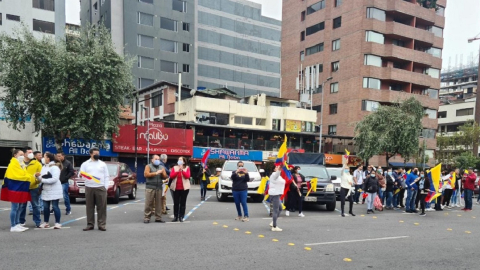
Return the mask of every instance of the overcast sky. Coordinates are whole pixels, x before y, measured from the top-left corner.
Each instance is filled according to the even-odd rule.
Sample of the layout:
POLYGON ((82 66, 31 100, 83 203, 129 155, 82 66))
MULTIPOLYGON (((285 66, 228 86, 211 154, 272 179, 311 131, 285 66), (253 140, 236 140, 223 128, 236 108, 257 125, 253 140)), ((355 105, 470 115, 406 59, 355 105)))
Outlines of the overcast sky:
MULTIPOLYGON (((467 40, 480 34, 480 0, 448 0, 446 11, 446 24, 444 34, 443 67, 445 70, 449 65, 453 68, 462 64, 461 57, 463 54, 463 65, 469 64, 473 56, 474 62, 478 64, 480 40, 474 42, 469 44, 467 40)), ((262 4, 262 14, 280 20, 282 13, 282 0, 250 0, 262 4)), ((80 24, 79 14, 80 8, 79 0, 66 0, 67 18, 67 23, 80 24)))

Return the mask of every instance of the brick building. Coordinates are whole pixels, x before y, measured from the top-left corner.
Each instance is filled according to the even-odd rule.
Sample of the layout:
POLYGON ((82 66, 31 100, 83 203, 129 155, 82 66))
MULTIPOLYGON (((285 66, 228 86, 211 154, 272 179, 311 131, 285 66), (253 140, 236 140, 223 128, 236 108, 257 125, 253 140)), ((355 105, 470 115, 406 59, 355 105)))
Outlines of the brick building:
MULTIPOLYGON (((436 144, 437 114, 439 105, 438 94, 440 86, 440 71, 442 63, 443 31, 445 24, 444 12, 447 0, 437 0, 437 10, 423 7, 414 0, 363 0, 353 1, 331 0, 283 0, 282 40, 282 98, 299 99, 302 92, 312 96, 313 104, 308 100, 306 104, 317 110, 320 121, 322 83, 329 77, 333 78, 325 84, 323 123, 323 134, 330 138, 341 137, 353 137, 355 124, 381 104, 386 104, 405 99, 413 95, 424 105, 425 113, 423 123, 428 155, 433 157, 436 144)), ((385 166, 385 159, 377 157, 370 162, 385 166)), ((389 161, 401 161, 397 157, 389 161)))

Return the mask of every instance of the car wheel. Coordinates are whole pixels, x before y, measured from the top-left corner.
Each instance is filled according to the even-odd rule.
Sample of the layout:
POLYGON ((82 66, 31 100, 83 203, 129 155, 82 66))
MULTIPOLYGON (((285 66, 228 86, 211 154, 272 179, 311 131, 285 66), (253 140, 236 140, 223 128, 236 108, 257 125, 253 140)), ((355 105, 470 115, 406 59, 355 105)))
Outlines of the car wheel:
POLYGON ((227 197, 227 195, 219 192, 218 187, 216 190, 216 196, 218 201, 222 202, 226 201, 227 197))
POLYGON ((136 198, 137 187, 135 186, 133 186, 130 194, 128 195, 130 200, 135 200, 136 198))
POLYGON ((336 206, 336 201, 329 203, 326 204, 326 207, 327 211, 334 211, 336 206))
POLYGON ((112 200, 112 201, 114 204, 118 204, 119 202, 120 192, 120 188, 117 188, 115 194, 115 196, 112 200))
POLYGON ((71 203, 76 203, 76 198, 74 197, 69 197, 70 204, 71 203))

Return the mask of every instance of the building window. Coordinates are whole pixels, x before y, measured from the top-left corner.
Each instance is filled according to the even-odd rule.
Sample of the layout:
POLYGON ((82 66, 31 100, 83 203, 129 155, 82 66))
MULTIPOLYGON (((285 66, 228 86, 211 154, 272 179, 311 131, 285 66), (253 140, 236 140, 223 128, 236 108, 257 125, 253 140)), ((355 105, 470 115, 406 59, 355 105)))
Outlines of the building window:
POLYGON ((379 79, 373 78, 363 78, 363 88, 377 89, 379 90, 381 86, 381 81, 379 79))
POLYGON ((331 83, 330 86, 330 93, 337 93, 338 91, 339 86, 338 82, 334 83, 331 83))
POLYGON ((143 56, 138 56, 138 68, 152 69, 153 71, 154 67, 154 58, 147 57, 143 56))
POLYGON ((6 19, 9 20, 16 21, 20 21, 20 16, 8 14, 6 14, 6 19))
POLYGON ((2 25, 2 21, 3 15, 4 14, 0 13, 0 25, 2 25))
POLYGON ((446 15, 445 14, 445 8, 441 6, 437 5, 436 8, 436 14, 442 16, 446 15))
POLYGON ((300 35, 300 40, 303 41, 305 40, 305 31, 302 31, 300 35))
POLYGON ((182 72, 187 73, 189 73, 190 72, 189 67, 189 65, 187 64, 183 64, 182 72))
POLYGON ((176 62, 174 62, 162 60, 160 62, 160 70, 163 72, 174 73, 178 73, 178 66, 176 62))
POLYGON ((437 110, 431 109, 427 109, 429 108, 425 109, 424 113, 426 114, 424 115, 427 115, 429 119, 437 119, 437 110))
POLYGON ((436 130, 434 129, 423 129, 422 134, 423 138, 430 139, 434 139, 436 134, 436 130))
POLYGON ((427 68, 424 70, 424 74, 426 74, 432 77, 433 78, 438 78, 436 79, 440 78, 440 71, 439 69, 431 68, 427 68))
POLYGON ((142 35, 139 34, 137 37, 137 46, 141 47, 150 48, 154 48, 154 37, 150 36, 142 35))
POLYGON ((331 64, 331 68, 332 72, 334 72, 338 71, 339 67, 339 61, 335 61, 337 62, 332 62, 331 64))
POLYGON ((185 43, 183 43, 183 52, 190 52, 190 46, 192 45, 185 43))
POLYGON ((313 46, 306 49, 306 53, 307 57, 309 55, 315 54, 315 53, 323 51, 324 47, 324 44, 322 43, 318 43, 320 44, 317 44, 313 46))
POLYGON ((302 11, 301 14, 301 21, 304 21, 305 19, 306 14, 305 11, 302 11))
POLYGON ((386 19, 386 15, 385 11, 380 9, 374 8, 367 8, 367 13, 366 17, 372 19, 380 20, 381 21, 385 21, 386 19))
POLYGON ((305 57, 304 52, 305 51, 301 51, 300 54, 300 60, 303 61, 304 61, 304 55, 305 57))
POLYGON ((389 90, 396 91, 403 91, 404 89, 404 85, 397 83, 393 83, 389 85, 389 90))
POLYGON ((441 58, 442 54, 442 50, 438 48, 432 47, 431 47, 428 49, 424 51, 430 54, 435 57, 441 58))
POLYGON ((254 118, 249 117, 235 116, 234 121, 235 124, 250 125, 252 125, 253 119, 254 118))
POLYGON ((329 114, 332 115, 337 114, 337 110, 338 104, 330 104, 329 107, 329 114))
POLYGON ((428 25, 427 30, 431 32, 436 36, 439 37, 443 37, 443 29, 439 27, 435 26, 429 26, 428 25))
POLYGON ((318 112, 321 112, 321 105, 315 105, 317 106, 313 106, 312 109, 318 112))
POLYGON ((459 116, 464 116, 473 115, 474 113, 474 109, 472 108, 465 108, 467 109, 462 109, 456 110, 456 114, 457 118, 459 116))
POLYGON ((441 111, 443 112, 438 112, 438 116, 439 120, 441 118, 446 118, 447 116, 447 111, 441 111))
POLYGON ((343 0, 335 0, 335 7, 339 7, 342 3, 343 0))
POLYGON ((337 126, 335 125, 329 125, 328 128, 328 135, 336 135, 337 130, 337 126))
POLYGON ((183 26, 182 25, 183 31, 185 31, 189 32, 190 30, 190 24, 188 23, 183 22, 182 24, 183 26))
POLYGON ((160 28, 168 30, 177 32, 177 22, 178 21, 163 17, 160 17, 160 28))
POLYGON ((397 46, 404 47, 405 47, 405 42, 403 40, 393 39, 392 42, 392 44, 397 46))
POLYGON ((50 34, 55 34, 55 24, 51 22, 42 21, 34 19, 33 20, 33 30, 50 34))
POLYGON ((159 93, 156 93, 152 94, 152 107, 158 107, 162 106, 163 102, 162 103, 163 95, 160 91, 159 93))
POLYGON ((266 119, 264 118, 256 118, 256 126, 266 126, 266 119))
POLYGON ((154 16, 153 15, 141 12, 138 12, 138 24, 149 26, 153 26, 154 22, 154 19, 153 21, 154 16))
POLYGON ((306 13, 307 11, 307 15, 311 14, 315 12, 325 8, 325 0, 322 0, 308 7, 307 8, 306 13))
POLYGON ((427 89, 423 91, 424 96, 425 95, 428 95, 430 98, 434 99, 438 99, 438 94, 439 96, 438 92, 440 92, 436 89, 427 89))
POLYGON ((168 40, 164 39, 160 39, 160 49, 163 51, 177 53, 177 42, 175 41, 168 40))
MULTIPOLYGON (((323 72, 323 64, 320 64, 318 65, 319 69, 318 67, 319 71, 318 70, 319 73, 323 72)), ((321 88, 321 85, 320 86, 321 88)))
POLYGON ((32 0, 32 4, 33 8, 36 8, 51 11, 55 11, 55 0, 32 0))
POLYGON ((377 111, 379 107, 380 103, 375 101, 366 100, 362 100, 362 110, 365 111, 377 111))
POLYGON ((340 49, 340 39, 339 39, 332 41, 332 51, 336 51, 340 49))
POLYGON ((139 2, 141 2, 149 4, 153 4, 153 0, 139 0, 139 2))
POLYGON ((366 31, 366 41, 369 42, 373 42, 381 44, 384 44, 384 36, 383 34, 372 31, 366 31))
POLYGON ((335 29, 341 27, 341 17, 336 17, 338 18, 333 19, 333 29, 335 29))
POLYGON ((279 119, 272 119, 272 130, 280 131, 281 129, 281 120, 279 119))
POLYGON ((373 66, 382 67, 382 58, 379 56, 374 55, 370 55, 366 54, 364 57, 364 65, 368 65, 373 66))
POLYGON ((187 11, 187 5, 186 1, 172 0, 172 8, 173 10, 186 13, 187 11))
POLYGON ((154 84, 154 80, 152 79, 142 78, 138 78, 138 83, 137 87, 140 89, 142 89, 151 85, 154 84))
POLYGON ((311 26, 307 28, 306 29, 306 36, 308 36, 322 30, 324 30, 324 22, 322 22, 311 26))

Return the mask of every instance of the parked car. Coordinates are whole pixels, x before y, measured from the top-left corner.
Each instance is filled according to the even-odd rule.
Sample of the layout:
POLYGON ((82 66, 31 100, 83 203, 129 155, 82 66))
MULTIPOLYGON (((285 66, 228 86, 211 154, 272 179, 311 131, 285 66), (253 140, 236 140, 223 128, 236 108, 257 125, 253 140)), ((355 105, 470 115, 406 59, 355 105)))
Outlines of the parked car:
MULTIPOLYGON (((135 173, 131 170, 127 164, 119 162, 105 162, 107 166, 110 176, 109 186, 107 192, 107 198, 111 200, 115 204, 119 202, 119 198, 123 196, 128 196, 132 200, 136 199, 137 187, 137 177, 135 173)), ((77 176, 79 168, 77 167, 75 168, 75 174, 69 181, 69 192, 70 202, 75 203, 77 198, 85 198, 85 180, 77 176)))
POLYGON ((326 167, 327 171, 330 176, 335 176, 336 178, 337 179, 331 181, 334 185, 335 193, 338 200, 340 196, 341 182, 341 175, 343 168, 339 167, 326 167))
MULTIPOLYGON (((222 171, 215 189, 216 189, 216 196, 218 201, 225 201, 228 196, 232 196, 232 183, 231 176, 233 171, 237 170, 237 163, 240 161, 226 160, 223 166, 222 171)), ((250 161, 244 161, 244 166, 247 170, 251 181, 247 183, 248 187, 248 194, 254 201, 258 202, 262 202, 264 197, 263 195, 256 193, 260 185, 261 176, 254 162, 250 161)))

